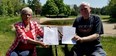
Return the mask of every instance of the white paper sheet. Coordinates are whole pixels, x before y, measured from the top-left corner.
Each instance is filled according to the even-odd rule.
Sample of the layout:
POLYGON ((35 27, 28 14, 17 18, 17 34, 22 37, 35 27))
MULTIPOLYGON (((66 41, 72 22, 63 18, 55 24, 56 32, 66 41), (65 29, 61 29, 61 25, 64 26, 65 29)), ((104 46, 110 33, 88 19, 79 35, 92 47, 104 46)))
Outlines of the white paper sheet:
POLYGON ((43 42, 47 45, 58 45, 59 44, 58 37, 58 33, 57 28, 54 28, 44 27, 44 35, 43 42))
POLYGON ((75 35, 75 28, 70 26, 63 26, 63 33, 62 44, 76 44, 76 41, 72 40, 72 39, 75 35))

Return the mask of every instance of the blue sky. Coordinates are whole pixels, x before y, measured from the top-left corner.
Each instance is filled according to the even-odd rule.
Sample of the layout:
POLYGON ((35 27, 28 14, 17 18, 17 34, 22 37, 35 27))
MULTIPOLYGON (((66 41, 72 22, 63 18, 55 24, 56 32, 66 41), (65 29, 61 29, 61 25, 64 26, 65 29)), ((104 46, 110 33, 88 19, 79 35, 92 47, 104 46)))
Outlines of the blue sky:
MULTIPOLYGON (((101 8, 107 5, 109 0, 64 0, 64 3, 70 5, 76 4, 78 6, 81 4, 79 3, 86 2, 90 4, 90 6, 96 8, 94 7, 101 8)), ((42 5, 46 3, 47 0, 40 0, 40 1, 42 5)))

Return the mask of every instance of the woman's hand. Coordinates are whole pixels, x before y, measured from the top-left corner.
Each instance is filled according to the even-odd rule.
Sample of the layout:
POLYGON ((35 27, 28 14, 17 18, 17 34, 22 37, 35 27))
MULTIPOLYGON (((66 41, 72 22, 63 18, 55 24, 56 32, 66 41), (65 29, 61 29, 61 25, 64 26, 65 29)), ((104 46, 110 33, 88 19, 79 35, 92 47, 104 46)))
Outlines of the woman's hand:
POLYGON ((40 45, 45 48, 48 48, 48 45, 46 45, 42 42, 41 41, 40 45))

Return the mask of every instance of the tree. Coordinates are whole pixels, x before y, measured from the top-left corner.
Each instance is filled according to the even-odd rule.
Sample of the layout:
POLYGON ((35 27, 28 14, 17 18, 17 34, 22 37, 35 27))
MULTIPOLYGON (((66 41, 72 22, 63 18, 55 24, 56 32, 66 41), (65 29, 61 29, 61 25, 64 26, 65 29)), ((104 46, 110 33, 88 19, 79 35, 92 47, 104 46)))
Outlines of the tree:
POLYGON ((64 14, 68 16, 71 15, 71 10, 69 5, 64 6, 66 7, 66 10, 64 14))
POLYGON ((74 4, 72 11, 72 15, 75 16, 77 16, 79 12, 79 6, 78 8, 76 4, 74 4))
POLYGON ((110 15, 112 18, 116 18, 116 0, 109 0, 108 10, 110 14, 110 15))
POLYGON ((14 1, 10 0, 2 0, 0 6, 1 10, 0 8, 0 15, 4 15, 11 16, 15 15, 20 12, 20 10, 24 5, 21 1, 23 0, 12 0, 14 1))
POLYGON ((108 15, 108 13, 107 6, 106 6, 102 8, 101 9, 101 13, 100 11, 101 15, 108 15))
POLYGON ((13 2, 14 10, 14 15, 20 14, 21 9, 27 6, 27 5, 24 0, 13 0, 14 4, 13 2))
POLYGON ((77 16, 79 13, 79 6, 78 8, 76 4, 74 4, 71 9, 71 15, 73 16, 77 16))
POLYGON ((59 9, 58 8, 54 2, 54 0, 47 0, 46 4, 42 7, 42 15, 57 15, 59 13, 59 9))
POLYGON ((33 11, 35 15, 36 13, 36 15, 41 13, 41 11, 42 7, 40 2, 38 1, 40 0, 28 0, 28 5, 33 11))
POLYGON ((54 0, 55 3, 59 10, 59 13, 57 14, 64 14, 67 10, 67 9, 64 3, 63 4, 63 0, 54 0))
POLYGON ((101 13, 101 8, 91 8, 91 12, 92 14, 96 14, 100 15, 101 13))
POLYGON ((44 6, 42 8, 42 14, 40 15, 48 15, 46 14, 50 15, 63 16, 69 16, 71 14, 71 10, 69 5, 65 5, 63 2, 63 0, 47 0, 46 4, 44 4, 44 6))
POLYGON ((3 0, 2 2, 1 0, 0 9, 1 7, 0 11, 0 15, 6 15, 7 13, 7 9, 6 11, 7 7, 7 0, 3 0))

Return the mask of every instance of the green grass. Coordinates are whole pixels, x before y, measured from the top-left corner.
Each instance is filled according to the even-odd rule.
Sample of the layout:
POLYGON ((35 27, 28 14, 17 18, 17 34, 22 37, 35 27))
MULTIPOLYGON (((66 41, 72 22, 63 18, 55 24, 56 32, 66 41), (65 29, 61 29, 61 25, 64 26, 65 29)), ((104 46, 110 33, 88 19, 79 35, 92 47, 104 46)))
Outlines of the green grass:
POLYGON ((12 42, 13 42, 14 37, 13 33, 12 35, 10 35, 7 33, 0 33, 0 56, 5 56, 5 54, 12 42))
POLYGON ((107 54, 107 56, 116 56, 116 48, 115 50, 116 46, 115 43, 116 45, 116 36, 114 37, 102 37, 102 41, 101 41, 103 45, 103 47, 105 50, 107 54))
POLYGON ((102 20, 107 20, 111 17, 109 15, 99 15, 102 20))
POLYGON ((15 34, 14 31, 11 30, 12 27, 11 26, 12 24, 18 21, 19 21, 19 17, 12 17, 14 18, 8 17, 0 17, 0 56, 5 56, 5 54, 7 50, 13 41, 15 35, 13 34, 15 34))
MULTIPOLYGON (((9 17, 0 17, 0 56, 5 56, 5 54, 8 49, 13 41, 15 37, 15 32, 11 30, 12 27, 10 26, 16 22, 20 21, 20 17, 11 17, 13 18, 9 17)), ((102 37, 101 42, 103 45, 104 50, 106 51, 108 56, 115 56, 116 55, 115 51, 116 53, 116 48, 115 50, 116 46, 116 44, 115 46, 116 42, 115 39, 116 41, 116 37, 102 37)), ((38 56, 55 56, 55 46, 52 46, 52 48, 48 47, 50 48, 42 48, 39 46, 37 46, 37 50, 38 56)), ((70 50, 73 45, 68 45, 68 48, 64 48, 64 45, 59 45, 58 47, 57 45, 57 49, 58 53, 57 51, 58 56, 65 56, 64 52, 65 54, 65 50, 68 50, 66 49, 70 50)), ((71 24, 72 21, 73 23, 73 20, 66 20, 62 21, 61 19, 60 23, 55 23, 58 24, 62 24, 60 25, 64 24, 68 25, 67 24, 67 22, 71 24), (66 23, 62 23, 62 22, 66 22, 66 23)))

